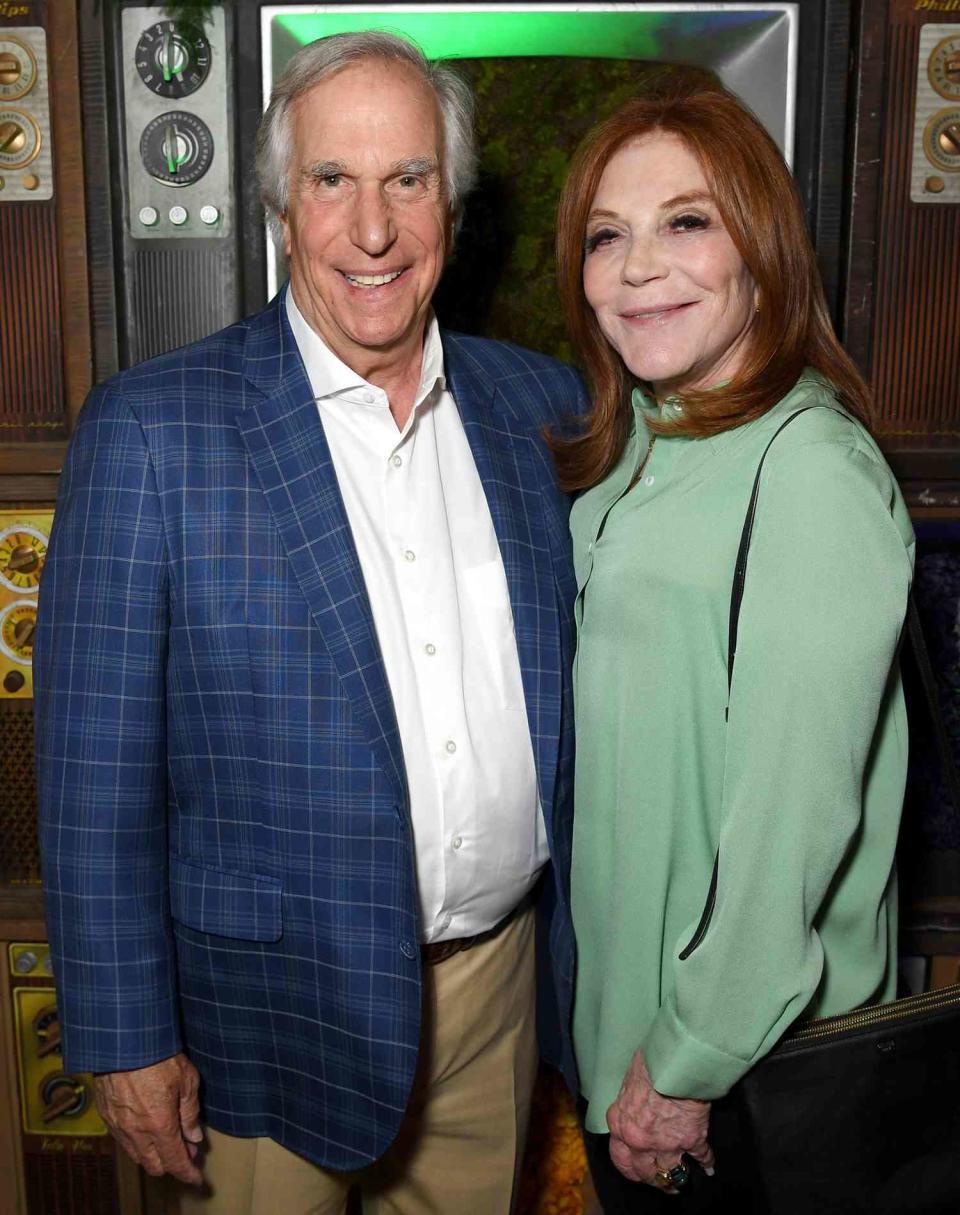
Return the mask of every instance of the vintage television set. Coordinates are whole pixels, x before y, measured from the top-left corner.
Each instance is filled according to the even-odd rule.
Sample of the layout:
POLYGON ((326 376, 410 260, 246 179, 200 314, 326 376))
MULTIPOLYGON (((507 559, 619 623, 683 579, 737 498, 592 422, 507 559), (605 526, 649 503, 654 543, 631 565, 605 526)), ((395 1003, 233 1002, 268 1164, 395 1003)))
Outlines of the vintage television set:
MULTIPOLYGON (((916 519, 956 553, 960 502, 960 300, 954 257, 960 229, 960 9, 955 0, 802 0, 796 3, 619 3, 273 4, 260 0, 151 4, 141 0, 0 0, 0 498, 0 1192, 15 1215, 150 1215, 163 1209, 158 1192, 115 1156, 91 1105, 89 1078, 66 1074, 59 1056, 55 999, 44 940, 32 762, 31 638, 63 451, 86 390, 117 370, 215 330, 262 306, 284 279, 284 264, 263 220, 253 170, 254 134, 273 81, 299 46, 326 33, 379 27, 412 36, 429 56, 456 60, 477 89, 481 177, 436 301, 444 323, 570 356, 553 289, 552 217, 566 162, 584 132, 637 87, 644 73, 680 63, 714 73, 752 106, 782 148, 798 183, 835 320, 878 396, 878 433, 905 486, 916 519)), ((939 904, 915 936, 919 952, 960 955, 960 930, 939 904)), ((524 1201, 531 1210, 550 1164, 533 1159, 525 1177, 524 1201)), ((960 891, 960 865, 945 880, 960 891)))

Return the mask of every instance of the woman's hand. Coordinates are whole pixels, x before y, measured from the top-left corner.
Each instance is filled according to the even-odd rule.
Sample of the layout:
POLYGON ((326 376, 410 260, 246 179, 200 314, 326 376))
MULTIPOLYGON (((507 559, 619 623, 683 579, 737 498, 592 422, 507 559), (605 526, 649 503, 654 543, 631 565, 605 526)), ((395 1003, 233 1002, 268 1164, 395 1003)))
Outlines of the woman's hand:
POLYGON ((638 1049, 633 1057, 616 1100, 607 1110, 607 1123, 610 1130, 610 1156, 617 1169, 630 1180, 656 1185, 657 1170, 668 1172, 680 1162, 682 1154, 687 1153, 700 1164, 709 1175, 713 1173, 714 1155, 707 1138, 710 1112, 710 1102, 663 1096, 654 1089, 647 1070, 642 1049, 638 1049))

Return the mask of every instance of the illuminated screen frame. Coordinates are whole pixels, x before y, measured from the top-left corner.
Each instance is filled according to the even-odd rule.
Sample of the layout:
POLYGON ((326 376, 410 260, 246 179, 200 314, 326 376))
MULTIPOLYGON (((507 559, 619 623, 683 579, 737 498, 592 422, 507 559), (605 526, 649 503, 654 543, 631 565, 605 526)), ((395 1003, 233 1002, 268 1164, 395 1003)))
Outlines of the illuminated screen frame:
MULTIPOLYGON (((429 59, 537 57, 589 57, 677 63, 695 62, 710 68, 758 114, 780 146, 787 164, 792 167, 794 149, 799 16, 799 3, 777 0, 771 3, 680 3, 490 4, 285 4, 264 6, 260 11, 262 62, 261 103, 265 111, 277 70, 274 35, 278 30, 290 36, 285 61, 296 47, 328 34, 379 29, 405 35, 416 41, 429 59), (750 72, 737 71, 739 54, 745 46, 734 39, 726 59, 720 33, 735 32, 738 16, 743 27, 769 17, 780 27, 786 23, 786 43, 782 55, 783 76, 774 113, 770 111, 769 96, 758 97, 750 72), (704 44, 717 54, 703 53, 704 44)), ((277 249, 268 229, 266 239, 268 299, 278 287, 277 249)))

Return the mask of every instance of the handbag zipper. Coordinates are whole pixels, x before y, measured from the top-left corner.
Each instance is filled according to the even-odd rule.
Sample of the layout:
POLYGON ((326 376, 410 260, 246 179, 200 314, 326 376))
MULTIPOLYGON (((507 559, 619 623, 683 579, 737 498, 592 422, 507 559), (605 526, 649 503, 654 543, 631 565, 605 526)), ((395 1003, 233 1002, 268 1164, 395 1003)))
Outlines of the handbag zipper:
POLYGON ((926 1012, 960 1004, 960 983, 947 987, 879 1005, 870 1006, 844 1014, 814 1020, 794 1031, 783 1039, 782 1047, 841 1034, 851 1030, 881 1025, 902 1020, 919 1012, 926 1012))

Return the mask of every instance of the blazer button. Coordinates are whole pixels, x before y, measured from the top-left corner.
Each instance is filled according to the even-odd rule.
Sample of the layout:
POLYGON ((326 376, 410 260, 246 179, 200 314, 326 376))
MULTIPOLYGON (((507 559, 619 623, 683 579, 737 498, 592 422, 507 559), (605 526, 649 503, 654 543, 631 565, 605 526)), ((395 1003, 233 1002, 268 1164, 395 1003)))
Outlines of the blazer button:
POLYGON ((404 939, 400 944, 401 952, 409 959, 413 959, 416 955, 416 947, 411 941, 404 939))

